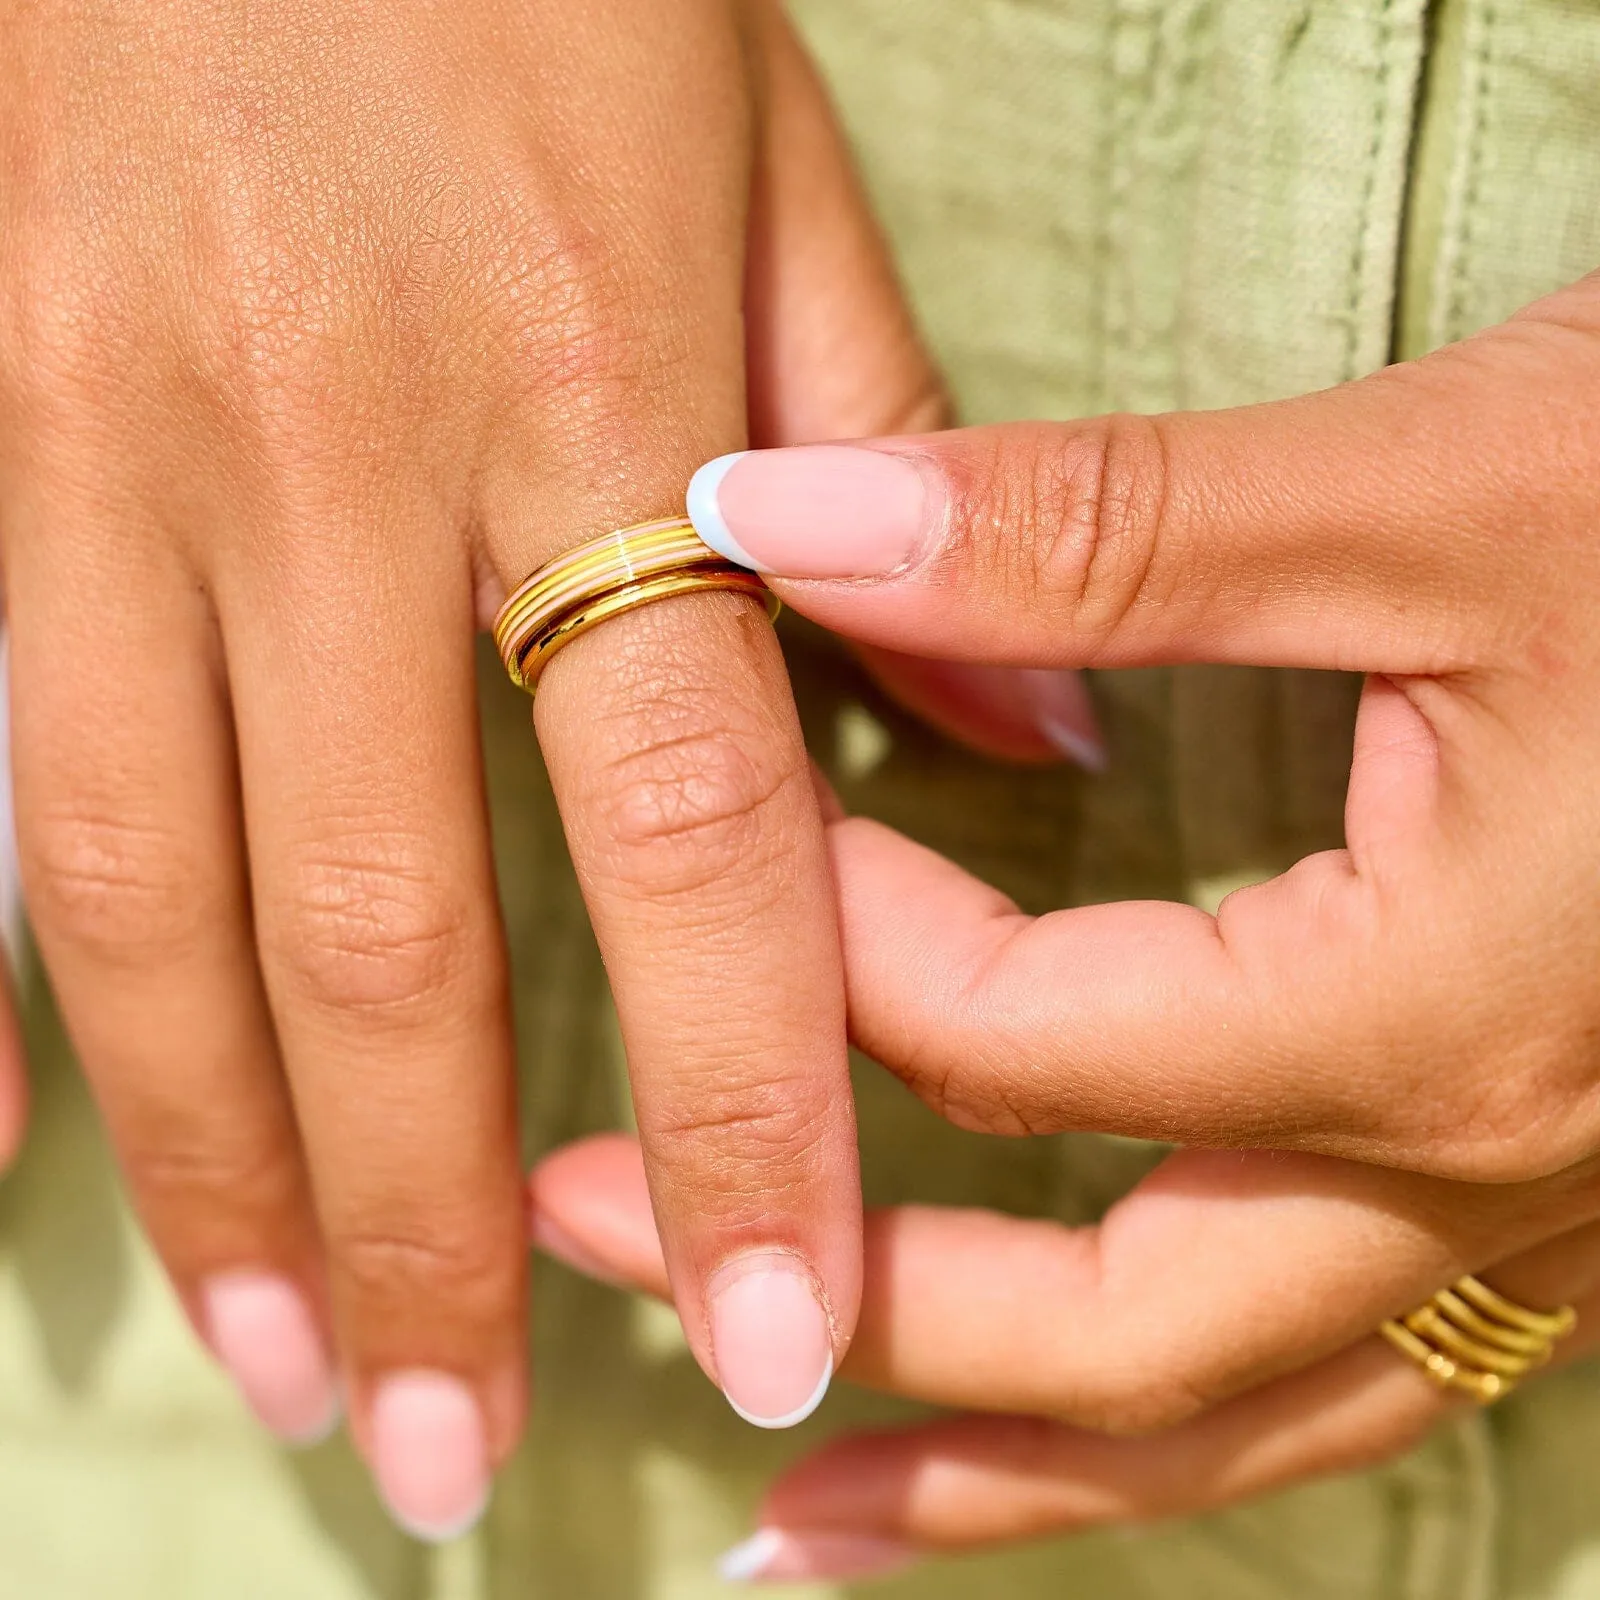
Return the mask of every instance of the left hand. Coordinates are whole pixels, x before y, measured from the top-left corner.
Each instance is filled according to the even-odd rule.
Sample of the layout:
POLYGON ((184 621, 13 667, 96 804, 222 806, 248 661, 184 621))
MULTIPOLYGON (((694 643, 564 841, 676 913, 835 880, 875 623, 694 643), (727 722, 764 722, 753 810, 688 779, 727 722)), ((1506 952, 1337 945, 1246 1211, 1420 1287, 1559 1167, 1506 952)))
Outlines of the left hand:
MULTIPOLYGON (((1090 906, 1032 919, 949 864, 869 821, 831 827, 855 1040, 954 1122, 1015 1135, 1085 1127, 1196 1146, 1267 1146, 1297 1154, 1179 1152, 1093 1230, 913 1209, 878 1217, 868 1235, 868 1300, 850 1371, 919 1398, 1074 1426, 980 1418, 831 1450, 826 1474, 803 1468, 776 1491, 768 1525, 951 1547, 1117 1518, 1190 1511, 1402 1449, 1447 1403, 1370 1332, 1469 1270, 1532 1304, 1570 1300, 1600 1317, 1600 905, 1591 889, 1600 873, 1600 540, 1600 278, 1593 278, 1470 341, 1323 394, 1230 412, 1016 427, 743 457, 701 503, 801 612, 867 644, 1016 667, 1127 666, 1202 660, 1366 671, 1346 817, 1348 845, 1227 900, 1216 917, 1165 903, 1090 906), (1156 1446, 1079 1430, 1171 1429, 1156 1446)), ((632 1215, 630 1256, 600 1221, 618 1207, 579 1151, 538 1178, 540 1206, 597 1264, 648 1283, 647 1214, 632 1215)), ((803 1540, 769 1560, 804 1562, 803 1540)))

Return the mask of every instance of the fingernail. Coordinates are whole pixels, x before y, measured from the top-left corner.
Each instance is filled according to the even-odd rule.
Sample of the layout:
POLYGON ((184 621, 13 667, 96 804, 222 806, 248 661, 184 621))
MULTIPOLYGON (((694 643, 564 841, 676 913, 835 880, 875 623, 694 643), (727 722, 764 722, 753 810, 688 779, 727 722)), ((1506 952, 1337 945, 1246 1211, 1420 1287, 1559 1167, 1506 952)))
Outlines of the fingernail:
POLYGON ((727 1582, 778 1582, 813 1579, 852 1580, 886 1575, 908 1568, 919 1559, 920 1551, 902 1541, 871 1535, 826 1531, 796 1532, 767 1527, 725 1553, 717 1560, 716 1571, 727 1582))
POLYGON ((435 1543, 455 1538, 474 1526, 485 1509, 489 1495, 490 1473, 483 1419, 473 1394, 461 1380, 441 1372, 418 1370, 391 1374, 378 1385, 372 1401, 370 1433, 374 1474, 380 1491, 397 1524, 419 1539, 435 1543))
POLYGON ((816 1294, 811 1276, 794 1257, 765 1253, 731 1263, 712 1280, 709 1305, 712 1349, 718 1380, 729 1403, 743 1419, 761 1428, 778 1429, 794 1426, 815 1411, 827 1391, 833 1368, 831 1332, 828 1317, 816 1294))
POLYGON ((1105 772, 1109 760, 1090 697, 1081 673, 1073 670, 1024 668, 1016 670, 1034 722, 1046 739, 1069 759, 1093 774, 1105 772))
POLYGON ((529 1231, 531 1241, 536 1248, 580 1274, 612 1287, 628 1287, 613 1270, 544 1213, 537 1210, 529 1210, 529 1231))
POLYGON ((201 1302, 207 1339, 214 1353, 231 1374, 253 1412, 269 1430, 293 1445, 308 1446, 325 1439, 338 1423, 341 1410, 338 1389, 321 1334, 301 1293, 289 1282, 272 1274, 242 1271, 215 1276, 201 1286, 201 1302))
POLYGON ((888 575, 907 564, 919 550, 933 518, 924 477, 911 460, 884 451, 855 446, 820 445, 726 455, 701 467, 690 482, 687 512, 701 539, 728 559, 766 573, 797 578, 832 579, 888 575))

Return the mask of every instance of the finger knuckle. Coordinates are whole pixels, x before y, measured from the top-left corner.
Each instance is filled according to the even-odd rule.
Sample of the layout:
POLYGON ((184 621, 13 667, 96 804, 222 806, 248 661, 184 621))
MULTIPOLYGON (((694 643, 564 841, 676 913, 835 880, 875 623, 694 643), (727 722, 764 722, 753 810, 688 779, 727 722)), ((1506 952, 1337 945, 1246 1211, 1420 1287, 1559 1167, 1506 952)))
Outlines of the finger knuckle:
POLYGON ((522 1281, 520 1240, 484 1215, 440 1207, 426 1218, 393 1216, 355 1219, 328 1232, 331 1262, 356 1300, 367 1305, 435 1305, 448 1307, 451 1318, 461 1324, 484 1324, 504 1316, 518 1303, 522 1281))
POLYGON ((764 1171, 770 1181, 773 1167, 804 1168, 824 1136, 830 1119, 818 1110, 815 1084, 779 1076, 752 1077, 719 1063, 687 1085, 689 1092, 652 1108, 640 1126, 658 1152, 682 1152, 674 1164, 681 1170, 705 1171, 706 1149, 728 1151, 727 1177, 744 1183, 750 1170, 764 1171))
POLYGON ((991 541, 1001 560, 1016 569, 1002 574, 1008 589, 1072 616, 1075 632, 1103 644, 1114 636, 1135 609, 1148 600, 1168 502, 1167 452, 1160 419, 1116 414, 1069 428, 1030 426, 998 431, 992 456, 971 486, 974 517, 958 519, 978 527, 1004 530, 1007 537, 991 541))
POLYGON ((247 1210, 265 1217, 282 1217, 300 1198, 300 1174, 296 1152, 287 1143, 277 1144, 210 1126, 199 1128, 173 1126, 178 1119, 163 1118, 163 1125, 123 1134, 122 1159, 147 1215, 190 1216, 195 1206, 225 1206, 232 1214, 247 1210))
POLYGON ((1164 1369, 1147 1370, 1144 1363, 1128 1362, 1107 1370, 1090 1383, 1079 1388, 1070 1409, 1073 1421, 1113 1436, 1137 1437, 1163 1432, 1186 1423, 1208 1408, 1213 1401, 1170 1362, 1164 1369))
POLYGON ((272 954, 296 1000, 322 1010, 413 1021, 470 999, 472 983, 498 970, 493 944, 482 935, 463 895, 440 881, 432 868, 417 861, 418 850, 405 843, 384 849, 371 840, 364 849, 313 853, 296 865, 287 909, 273 919, 272 954))
POLYGON ((1025 1138, 1060 1132, 1061 1120, 1026 1091, 1013 1064, 1009 1071, 971 1060, 952 1060, 942 1040, 920 1041, 909 1049, 893 1067, 930 1109, 957 1128, 994 1137, 1025 1138))
POLYGON ((23 880, 31 918, 50 937, 68 942, 101 963, 146 967, 165 959, 195 941, 214 910, 215 891, 189 843, 169 831, 91 809, 76 809, 42 816, 24 831, 20 852, 23 880))
POLYGON ((776 843, 773 813, 805 777, 798 762, 733 729, 656 735, 610 762, 602 777, 604 835, 612 875, 630 891, 660 898, 700 897, 722 882, 741 882, 768 860, 776 843))
POLYGON ((624 260, 612 241, 570 208, 553 206, 543 193, 526 194, 514 188, 503 198, 497 234, 501 244, 493 255, 493 281, 486 286, 488 298, 515 351, 516 366, 543 394, 577 388, 590 396, 624 384, 639 373, 645 343, 638 335, 650 318, 652 301, 660 296, 645 283, 630 283, 624 260))
POLYGON ((19 232, 17 247, 21 259, 0 287, 1 308, 0 369, 28 400, 32 410, 104 404, 123 338, 113 285, 95 279, 98 252, 86 249, 71 228, 19 232))
POLYGON ((1600 1055, 1600 1042, 1581 1027, 1574 1031, 1554 1025, 1463 1050, 1452 1058, 1449 1072, 1434 1096, 1420 1097, 1426 1106, 1419 1141, 1424 1150, 1416 1164, 1443 1178, 1476 1184, 1521 1185, 1551 1178, 1584 1162, 1600 1145, 1600 1085, 1593 1070, 1600 1055))

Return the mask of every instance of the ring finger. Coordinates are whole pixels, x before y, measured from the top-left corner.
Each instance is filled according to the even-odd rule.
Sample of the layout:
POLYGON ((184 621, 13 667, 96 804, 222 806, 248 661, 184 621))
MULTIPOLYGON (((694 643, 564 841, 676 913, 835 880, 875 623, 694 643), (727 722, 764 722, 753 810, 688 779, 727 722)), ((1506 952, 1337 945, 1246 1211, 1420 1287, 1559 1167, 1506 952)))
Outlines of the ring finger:
POLYGON ((137 1206, 195 1324, 229 1366, 264 1423, 293 1440, 314 1437, 331 1425, 338 1405, 324 1344, 319 1250, 294 1126, 255 962, 241 841, 234 757, 211 616, 200 587, 138 504, 92 499, 58 485, 32 531, 29 514, 47 501, 17 504, 6 562, 12 621, 13 721, 20 855, 30 915, 69 1029, 104 1113, 137 1206), (114 562, 119 558, 145 577, 137 587, 114 562))

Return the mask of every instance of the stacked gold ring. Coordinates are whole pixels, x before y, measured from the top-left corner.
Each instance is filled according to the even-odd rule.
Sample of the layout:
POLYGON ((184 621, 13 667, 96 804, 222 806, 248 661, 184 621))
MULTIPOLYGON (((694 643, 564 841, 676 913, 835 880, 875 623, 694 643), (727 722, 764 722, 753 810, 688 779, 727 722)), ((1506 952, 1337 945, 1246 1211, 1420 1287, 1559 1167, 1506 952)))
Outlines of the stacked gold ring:
POLYGON ((731 562, 703 543, 685 519, 667 519, 626 528, 574 548, 539 569, 505 601, 492 627, 496 646, 513 682, 532 694, 544 669, 562 646, 609 618, 648 603, 693 591, 722 590, 745 592, 762 599, 775 620, 780 603, 756 574, 731 562))
POLYGON ((1558 1341, 1573 1332, 1578 1316, 1570 1305, 1549 1313, 1531 1310, 1504 1297, 1469 1275, 1431 1297, 1429 1301, 1401 1319, 1385 1321, 1379 1330, 1389 1343, 1412 1360, 1441 1387, 1465 1392, 1484 1405, 1509 1393, 1528 1372, 1548 1362, 1558 1341))

